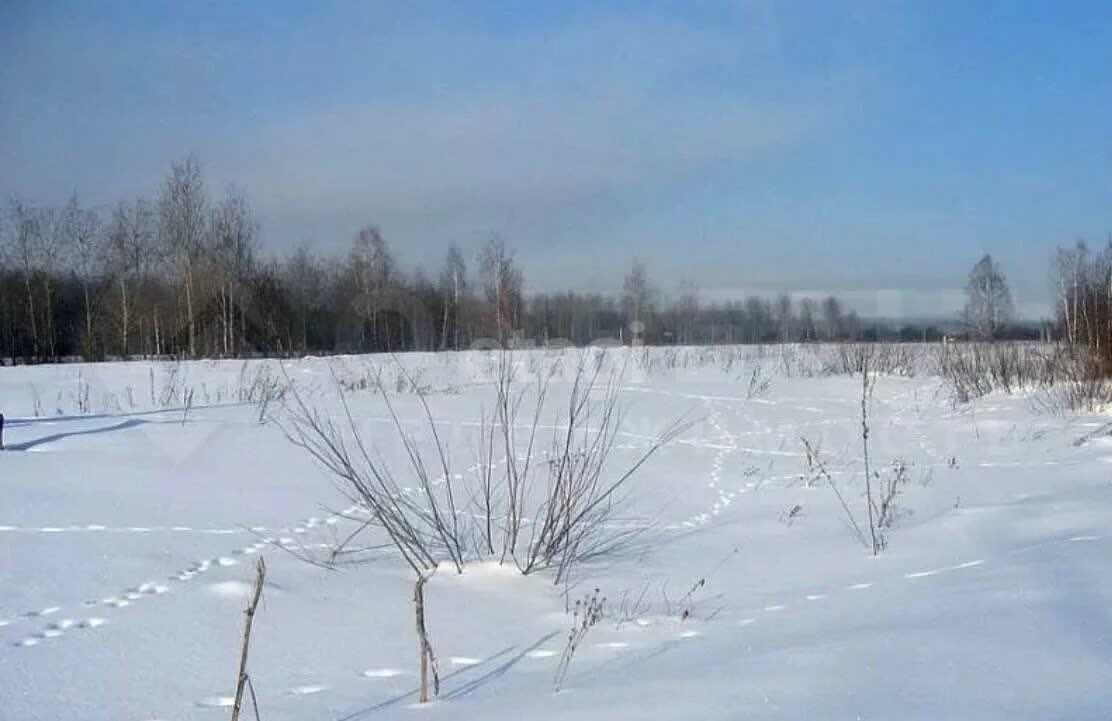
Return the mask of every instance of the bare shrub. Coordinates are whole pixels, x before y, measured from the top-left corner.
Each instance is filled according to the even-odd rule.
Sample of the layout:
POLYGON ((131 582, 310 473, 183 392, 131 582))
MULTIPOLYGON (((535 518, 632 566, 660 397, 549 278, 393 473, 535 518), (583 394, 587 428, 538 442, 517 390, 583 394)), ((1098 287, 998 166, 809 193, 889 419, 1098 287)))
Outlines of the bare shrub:
MULTIPOLYGON (((291 386, 292 403, 288 406, 290 422, 282 428, 291 441, 308 452, 339 481, 335 486, 349 499, 367 508, 375 526, 383 530, 392 544, 415 574, 414 605, 421 674, 420 701, 428 701, 428 672, 432 666, 435 692, 440 691, 434 657, 426 629, 423 588, 443 557, 449 559, 459 573, 463 570, 463 547, 446 453, 426 401, 421 400, 435 444, 437 460, 444 471, 442 484, 437 484, 415 438, 406 430, 396 413, 381 383, 379 389, 409 461, 409 470, 420 491, 419 498, 412 498, 398 482, 382 458, 372 455, 365 444, 342 391, 340 397, 346 419, 347 433, 308 404, 295 387, 291 386)), ((366 522, 359 532, 372 525, 366 522)))
POLYGON ((1078 348, 1072 353, 1061 352, 1057 355, 1055 380, 1044 384, 1041 390, 1033 396, 1032 401, 1037 410, 1057 414, 1073 411, 1096 412, 1112 403, 1112 380, 1107 377, 1097 358, 1084 348, 1078 348))
POLYGON ((1010 393, 1039 384, 1052 384, 1059 374, 1056 360, 1047 358, 1034 344, 1014 343, 947 343, 939 346, 935 356, 936 373, 947 383, 955 402, 965 403, 998 390, 1010 393))
POLYGON ((493 527, 481 528, 488 549, 501 548, 501 560, 512 558, 524 574, 543 568, 556 568, 555 583, 563 581, 574 564, 616 550, 644 530, 636 527, 618 528, 609 522, 628 501, 628 481, 657 451, 691 426, 682 419, 669 424, 630 464, 610 474, 607 465, 621 426, 621 409, 617 399, 626 366, 606 368, 605 353, 584 351, 577 357, 564 410, 558 412, 542 459, 538 434, 539 420, 547 399, 552 370, 540 374, 535 382, 535 405, 526 422, 519 424, 525 390, 515 391, 512 358, 506 353, 501 354, 495 382, 496 404, 489 424, 480 435, 480 447, 486 449, 479 469, 481 502, 488 519, 497 505, 505 516, 499 545, 490 537, 493 527), (494 479, 491 450, 496 441, 505 453, 500 482, 503 491, 498 503, 493 499, 494 479), (526 516, 531 517, 526 538, 523 534, 526 516), (521 437, 516 433, 519 426, 526 429, 521 437), (526 514, 526 505, 532 503, 532 513, 526 514))
POLYGON ((935 354, 936 373, 942 377, 955 403, 966 403, 994 392, 1014 393, 1034 390, 1033 403, 1040 410, 1053 413, 1082 410, 1089 411, 1098 410, 1112 401, 1112 385, 1099 357, 1085 345, 1054 345, 1016 342, 1012 343, 944 343, 935 354))
POLYGON ((308 452, 337 480, 336 487, 349 500, 368 509, 377 526, 384 531, 407 563, 418 576, 433 572, 441 559, 450 560, 460 572, 463 564, 461 538, 456 520, 452 475, 447 469, 447 457, 426 402, 423 406, 436 448, 437 461, 442 463, 445 470, 443 484, 437 484, 417 441, 399 419, 384 388, 378 388, 390 414, 398 438, 406 451, 409 474, 418 487, 418 494, 408 494, 382 458, 371 453, 364 441, 343 392, 338 393, 346 422, 340 427, 309 404, 296 387, 292 385, 286 410, 289 422, 282 426, 288 439, 308 452))
MULTIPOLYGON (((401 484, 382 456, 369 450, 349 405, 345 391, 332 374, 344 416, 338 424, 309 403, 296 386, 290 384, 282 427, 289 440, 309 453, 332 477, 337 490, 368 514, 361 527, 342 541, 345 547, 364 529, 380 529, 415 574, 414 600, 423 680, 431 666, 436 687, 435 659, 425 631, 423 586, 442 562, 448 562, 461 574, 466 563, 500 551, 500 562, 512 561, 523 574, 554 567, 556 584, 565 581, 576 563, 616 550, 642 530, 612 523, 617 513, 629 499, 631 477, 658 450, 690 425, 682 422, 673 423, 629 464, 611 473, 607 463, 619 431, 621 415, 617 397, 623 370, 604 370, 604 353, 580 353, 564 410, 557 413, 546 452, 542 452, 539 430, 553 369, 548 370, 536 379, 534 405, 527 424, 518 424, 526 393, 515 384, 515 366, 510 352, 501 353, 495 376, 495 409, 489 416, 483 412, 477 442, 478 463, 467 476, 453 474, 448 450, 424 393, 415 394, 422 412, 423 444, 398 415, 380 376, 375 379, 377 392, 389 412, 395 436, 404 451, 406 484, 401 484), (502 461, 495 461, 495 447, 506 453, 502 461)), ((341 550, 337 547, 325 562, 318 565, 332 566, 341 550)))

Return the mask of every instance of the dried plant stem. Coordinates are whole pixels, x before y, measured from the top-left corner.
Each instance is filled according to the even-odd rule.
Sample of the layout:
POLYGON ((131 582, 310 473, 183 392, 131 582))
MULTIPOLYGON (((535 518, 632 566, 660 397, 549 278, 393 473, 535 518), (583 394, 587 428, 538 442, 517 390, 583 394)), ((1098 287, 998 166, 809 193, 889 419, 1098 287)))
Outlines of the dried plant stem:
POLYGON ((805 438, 801 438, 809 456, 821 474, 827 481, 837 498, 847 517, 856 536, 863 546, 868 547, 869 544, 856 520, 854 515, 848 505, 822 461, 813 445, 805 438))
POLYGON ((870 372, 867 362, 862 369, 861 423, 862 429, 862 441, 865 477, 865 483, 872 550, 874 556, 878 554, 880 549, 880 544, 877 533, 872 490, 870 461, 868 441, 870 429, 868 423, 868 400, 871 394, 870 372))
MULTIPOLYGON (((249 677, 247 671, 247 665, 249 648, 254 616, 260 599, 266 572, 265 561, 260 557, 256 565, 256 578, 252 598, 245 612, 246 619, 243 638, 235 696, 232 708, 231 721, 238 721, 240 714, 245 689, 249 683, 249 677)), ((257 702, 255 704, 255 712, 258 717, 257 702)), ((254 699, 254 692, 252 687, 252 696, 254 699)))
POLYGON ((419 646, 419 666, 420 674, 419 697, 420 703, 427 703, 429 699, 429 676, 431 671, 433 682, 434 695, 439 695, 439 678, 436 666, 436 660, 429 641, 425 621, 424 596, 424 587, 430 576, 419 575, 414 587, 415 620, 419 646))

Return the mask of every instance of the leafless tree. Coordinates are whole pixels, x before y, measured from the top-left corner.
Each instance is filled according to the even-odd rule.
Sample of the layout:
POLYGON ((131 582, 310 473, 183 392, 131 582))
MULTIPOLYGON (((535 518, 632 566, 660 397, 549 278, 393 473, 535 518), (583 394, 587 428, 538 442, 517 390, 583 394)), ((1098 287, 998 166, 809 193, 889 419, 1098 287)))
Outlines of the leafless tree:
POLYGON ((439 290, 442 298, 443 312, 439 347, 443 350, 449 348, 449 335, 451 330, 452 341, 450 347, 456 350, 460 349, 460 336, 462 321, 461 313, 462 303, 468 288, 466 263, 463 255, 457 246, 453 245, 449 248, 439 280, 439 290))
POLYGON ((84 331, 82 339, 83 353, 90 359, 98 354, 95 343, 94 314, 92 287, 97 278, 104 272, 106 249, 106 237, 100 216, 95 210, 81 207, 75 193, 63 209, 63 221, 67 244, 72 250, 74 269, 81 284, 84 316, 84 331))
POLYGON ((132 204, 120 203, 113 213, 107 239, 108 263, 117 295, 115 327, 119 342, 119 351, 125 358, 132 352, 131 333, 137 322, 137 296, 144 269, 150 263, 155 252, 155 215, 152 207, 142 199, 138 199, 132 204))
POLYGON ((647 325, 655 311, 656 299, 657 292, 650 280, 645 264, 638 259, 634 259, 630 272, 625 277, 623 283, 622 307, 627 325, 635 321, 639 321, 647 325))
POLYGON ((699 315, 700 307, 699 289, 696 283, 690 279, 684 279, 679 285, 679 294, 676 306, 680 329, 680 343, 689 344, 694 343, 694 327, 699 315))
POLYGON ((963 313, 963 320, 970 333, 980 340, 996 339, 1012 320, 1014 308, 1010 291, 1005 277, 999 266, 987 253, 974 266, 970 273, 966 288, 967 298, 963 313))
POLYGON ((1057 294, 1058 316, 1071 351, 1075 353, 1082 349, 1091 354, 1105 373, 1112 370, 1112 240, 1100 250, 1091 250, 1083 241, 1070 248, 1059 248, 1055 259, 1054 283, 1057 294))
POLYGON ((795 328, 796 324, 793 309, 793 302, 791 296, 785 293, 777 297, 774 309, 774 318, 779 334, 779 338, 782 343, 787 343, 794 339, 795 335, 795 328))
POLYGON ((480 254, 479 265, 484 291, 488 302, 494 307, 496 333, 498 342, 505 346, 517 325, 521 309, 523 293, 523 273, 516 265, 513 251, 508 249, 502 239, 496 236, 489 240, 480 254))
POLYGON ((290 290, 295 316, 293 321, 300 338, 300 345, 302 352, 308 352, 311 347, 309 326, 311 314, 315 313, 323 305, 326 284, 328 280, 328 271, 322 261, 310 252, 307 246, 303 244, 297 247, 283 266, 283 277, 290 290))
POLYGON ((196 157, 191 155, 173 164, 163 186, 159 204, 159 237, 162 243, 179 267, 185 300, 185 323, 187 331, 187 352, 193 358, 197 353, 197 332, 194 303, 196 265, 202 249, 208 219, 206 210, 207 204, 200 166, 196 157))
POLYGON ((1083 277, 1088 255, 1088 249, 1084 241, 1080 241, 1072 248, 1057 248, 1052 273, 1052 278, 1057 294, 1059 316, 1064 326, 1067 340, 1072 347, 1078 340, 1077 325, 1084 285, 1083 277))
POLYGON ((38 209, 38 222, 40 234, 38 251, 41 265, 41 283, 43 302, 43 323, 47 357, 57 358, 57 331, 55 322, 56 310, 56 280, 61 276, 62 260, 66 252, 66 236, 62 213, 54 208, 43 207, 38 209))
POLYGON ((9 203, 8 212, 9 241, 11 253, 20 269, 25 293, 25 308, 28 327, 32 337, 34 358, 41 358, 40 325, 36 310, 34 280, 42 267, 42 240, 44 232, 41 215, 36 209, 16 198, 12 198, 9 203))
MULTIPOLYGON (((389 318, 383 318, 382 338, 380 338, 380 305, 386 296, 386 290, 394 280, 395 263, 387 241, 376 226, 368 225, 359 230, 354 240, 349 260, 355 284, 356 296, 356 310, 361 319, 370 321, 375 343, 384 345, 386 350, 394 350, 390 346, 391 339, 389 318)), ((365 324, 360 322, 361 346, 366 349, 365 324)))
POLYGON ((244 307, 245 301, 243 288, 247 274, 253 263, 256 252, 258 225, 244 196, 233 188, 229 188, 225 198, 211 210, 209 235, 211 243, 210 252, 214 267, 213 276, 219 286, 221 339, 220 347, 224 355, 235 354, 239 349, 245 334, 246 313, 244 307))
POLYGON ((822 323, 825 339, 828 341, 833 341, 841 335, 843 314, 840 302, 835 297, 827 297, 822 301, 821 308, 822 323))

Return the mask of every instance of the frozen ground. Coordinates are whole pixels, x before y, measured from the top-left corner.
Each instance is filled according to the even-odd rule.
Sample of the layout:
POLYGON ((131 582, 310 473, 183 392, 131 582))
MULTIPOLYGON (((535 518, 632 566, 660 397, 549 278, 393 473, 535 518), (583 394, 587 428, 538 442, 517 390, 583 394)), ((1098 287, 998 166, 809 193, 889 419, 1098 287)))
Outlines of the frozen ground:
MULTIPOLYGON (((253 561, 263 553, 270 569, 251 651, 250 667, 263 719, 488 718, 787 719, 1108 718, 1112 712, 1112 443, 1101 416, 1039 414, 1025 395, 997 395, 955 408, 936 377, 882 376, 871 405, 874 464, 882 468, 902 457, 911 470, 888 549, 875 559, 856 542, 828 485, 811 481, 800 437, 821 444, 822 458, 855 510, 863 514, 858 376, 807 377, 765 358, 768 391, 747 399, 753 356, 726 367, 714 352, 693 350, 687 362, 631 369, 622 397, 628 411, 615 468, 678 414, 691 412, 700 422, 641 469, 625 521, 648 526, 637 548, 580 568, 570 589, 554 587, 550 573, 527 577, 489 562, 434 575, 427 592, 430 631, 444 681, 439 700, 417 709, 411 577, 396 557, 333 572, 310 566, 275 546, 315 548, 353 525, 332 513, 348 506, 320 470, 245 398, 250 386, 287 375, 323 407, 336 409, 329 367, 356 386, 366 361, 356 358, 275 362, 136 363, 0 369, 0 409, 9 417, 0 476, 0 719, 127 721, 227 718, 253 561), (607 617, 587 635, 561 693, 552 693, 552 678, 570 621, 564 602, 598 586, 607 597, 607 617), (179 408, 190 388, 193 408, 179 408)), ((484 353, 402 357, 419 377, 461 469, 471 464, 474 424, 491 400, 484 353)), ((383 400, 357 387, 349 397, 361 427, 387 459, 402 466, 383 400)), ((420 419, 417 397, 403 383, 389 382, 395 408, 404 419, 420 419)))

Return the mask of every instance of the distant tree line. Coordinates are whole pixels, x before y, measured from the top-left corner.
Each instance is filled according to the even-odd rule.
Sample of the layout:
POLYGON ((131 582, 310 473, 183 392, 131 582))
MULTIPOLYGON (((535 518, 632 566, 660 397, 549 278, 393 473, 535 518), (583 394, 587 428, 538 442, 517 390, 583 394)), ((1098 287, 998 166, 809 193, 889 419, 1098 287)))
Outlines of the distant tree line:
MULTIPOLYGON (((207 191, 198 161, 191 156, 173 164, 154 198, 120 202, 109 210, 83 207, 75 195, 63 207, 41 207, 13 198, 7 203, 0 228, 0 358, 36 363, 76 357, 92 360, 140 356, 223 357, 316 353, 462 349, 484 344, 542 344, 560 341, 581 345, 601 339, 652 344, 754 343, 853 340, 932 340, 941 337, 939 329, 916 326, 897 327, 864 321, 835 298, 752 297, 707 303, 693 284, 685 283, 668 297, 651 282, 645 265, 635 260, 618 293, 526 292, 525 277, 513 251, 500 237, 493 237, 472 257, 452 245, 436 273, 398 267, 385 236, 372 224, 357 231, 347 254, 321 256, 302 246, 280 258, 263 253, 259 224, 245 195, 233 188, 213 196, 207 191)), ((1069 287, 1079 300, 1063 306, 1069 333, 1095 333, 1097 310, 1081 287, 1098 281, 1088 257, 1071 261, 1078 281, 1069 287)), ((1011 321, 1010 298, 987 333, 1002 335, 1011 321)), ((1112 324, 1102 338, 1106 348, 1112 340, 1112 324)))

